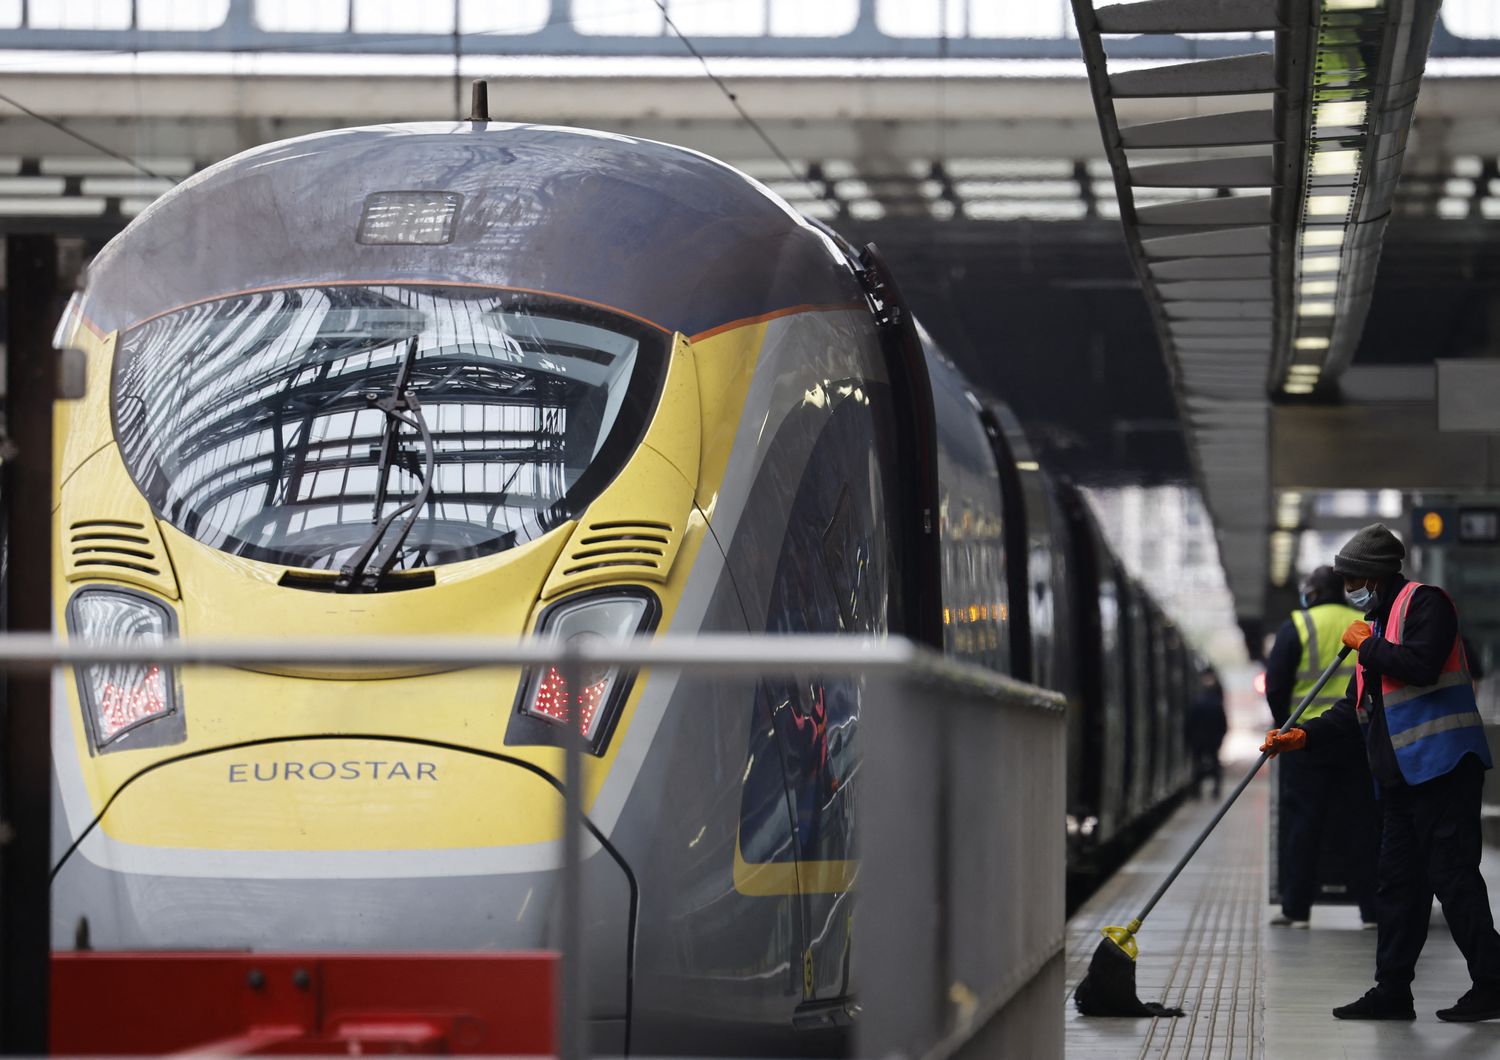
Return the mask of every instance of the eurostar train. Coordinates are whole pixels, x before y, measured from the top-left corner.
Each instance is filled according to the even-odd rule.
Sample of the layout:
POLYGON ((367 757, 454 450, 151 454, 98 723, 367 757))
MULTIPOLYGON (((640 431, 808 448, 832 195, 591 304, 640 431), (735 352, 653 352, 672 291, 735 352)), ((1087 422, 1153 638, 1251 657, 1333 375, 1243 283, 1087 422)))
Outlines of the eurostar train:
MULTIPOLYGON (((901 634, 1069 696, 1071 831, 1080 865, 1168 801, 1187 779, 1181 718, 1196 660, 1181 636, 1113 558, 1079 493, 1042 472, 1007 408, 981 399, 917 326, 874 247, 857 252, 736 169, 692 151, 608 133, 521 124, 460 122, 347 129, 264 146, 211 167, 160 198, 98 255, 58 334, 87 357, 87 394, 58 408, 55 625, 72 638, 544 635, 558 639, 714 632, 901 634)), ((586 675, 575 719, 560 674, 295 666, 216 670, 92 664, 56 677, 54 949, 110 951, 471 953, 555 947, 562 732, 575 725, 590 749, 585 805, 597 845, 586 870, 592 1039, 602 1051, 818 1051, 834 1047, 856 1008, 849 958, 860 845, 852 826, 860 750, 858 681, 714 681, 604 670, 586 675)))

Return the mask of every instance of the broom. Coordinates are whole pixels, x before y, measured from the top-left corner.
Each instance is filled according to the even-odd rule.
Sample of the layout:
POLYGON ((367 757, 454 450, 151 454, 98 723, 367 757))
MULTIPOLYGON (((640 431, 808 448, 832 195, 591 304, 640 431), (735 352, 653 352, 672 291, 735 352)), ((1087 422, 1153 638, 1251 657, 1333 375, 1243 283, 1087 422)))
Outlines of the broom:
MULTIPOLYGON (((1135 938, 1145 919, 1272 754, 1267 750, 1231 793, 1193 843, 1152 895, 1138 916, 1125 927, 1109 926, 1100 930, 1105 939, 1097 947, 1086 975, 1075 990, 1074 1001, 1079 1012, 1086 1016, 1149 1016, 1175 1017, 1184 1015, 1183 1010, 1152 1002, 1141 1002, 1136 995, 1135 966, 1138 950, 1135 938)), ((1278 732, 1283 733, 1294 725, 1351 652, 1345 645, 1278 732)))

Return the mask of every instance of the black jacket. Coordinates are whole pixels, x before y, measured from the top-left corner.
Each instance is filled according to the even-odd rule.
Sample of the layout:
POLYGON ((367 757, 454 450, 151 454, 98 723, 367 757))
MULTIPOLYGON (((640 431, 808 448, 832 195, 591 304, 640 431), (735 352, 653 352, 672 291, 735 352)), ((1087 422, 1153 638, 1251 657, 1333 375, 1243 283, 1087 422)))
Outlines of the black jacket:
POLYGON ((1302 662, 1303 648, 1295 622, 1289 617, 1278 630, 1271 650, 1267 657, 1265 673, 1265 696, 1275 722, 1278 727, 1286 722, 1292 707, 1292 694, 1302 662))
MULTIPOLYGON (((1400 646, 1372 635, 1360 648, 1359 661, 1366 671, 1365 697, 1370 723, 1363 736, 1372 775, 1385 788, 1404 785, 1391 742, 1384 711, 1380 677, 1387 674, 1410 685, 1421 686, 1435 684, 1452 649, 1458 628, 1457 612, 1445 594, 1435 588, 1423 586, 1414 593, 1407 612, 1400 646)), ((1324 714, 1305 723, 1309 746, 1345 739, 1359 739, 1361 732, 1355 708, 1356 678, 1350 678, 1344 698, 1324 714)), ((1408 580, 1398 575, 1379 601, 1377 609, 1365 616, 1378 633, 1385 631, 1392 603, 1408 580)))
POLYGON ((1217 752, 1227 732, 1227 721, 1221 688, 1216 684, 1212 687, 1200 689, 1190 704, 1185 720, 1185 737, 1189 748, 1194 751, 1217 752))

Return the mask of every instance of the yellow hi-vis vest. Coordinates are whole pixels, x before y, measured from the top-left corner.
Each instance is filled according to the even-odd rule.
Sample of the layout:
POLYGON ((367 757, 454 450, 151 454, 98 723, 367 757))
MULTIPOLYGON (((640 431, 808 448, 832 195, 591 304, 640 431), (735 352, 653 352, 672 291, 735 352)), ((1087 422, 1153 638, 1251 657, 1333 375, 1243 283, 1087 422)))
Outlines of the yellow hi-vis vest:
MULTIPOLYGON (((1301 663, 1293 690, 1290 709, 1294 709, 1313 688, 1323 672, 1334 660, 1342 645, 1342 635, 1350 623, 1362 620, 1364 616, 1352 607, 1335 603, 1326 603, 1293 613, 1293 622, 1298 632, 1302 647, 1301 663)), ((1305 721, 1324 713, 1343 698, 1356 664, 1356 657, 1352 652, 1337 672, 1327 682, 1318 696, 1302 715, 1301 720, 1305 721)))

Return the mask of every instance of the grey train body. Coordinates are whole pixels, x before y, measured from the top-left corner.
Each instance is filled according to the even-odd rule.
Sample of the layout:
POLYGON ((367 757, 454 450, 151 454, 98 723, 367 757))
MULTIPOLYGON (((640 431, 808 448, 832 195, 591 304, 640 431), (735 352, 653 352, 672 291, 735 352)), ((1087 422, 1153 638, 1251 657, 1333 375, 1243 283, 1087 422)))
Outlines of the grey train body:
MULTIPOLYGON (((873 310, 870 261, 728 166, 685 150, 625 137, 543 127, 458 124, 347 130, 271 146, 215 166, 154 206, 97 261, 88 296, 92 318, 106 331, 221 293, 342 276, 556 291, 630 312, 685 334, 812 304, 769 321, 719 493, 671 632, 904 634, 976 664, 1059 689, 1069 700, 1069 814, 1082 825, 1069 850, 1081 871, 1184 786, 1187 766, 1177 738, 1194 659, 1178 632, 1113 558, 1079 491, 1041 470, 1016 420, 1002 403, 977 392, 925 334, 903 337, 873 310), (417 268, 396 249, 299 234, 354 231, 371 188, 452 188, 467 204, 452 245, 417 268), (914 465, 932 470, 931 534, 913 529, 914 465), (942 612, 917 629, 909 616, 925 591, 942 612), (208 216, 222 238, 205 247, 197 229, 208 216), (299 218, 277 213, 276 202, 306 204, 299 218)), ((811 1053, 842 1049, 857 889, 860 681, 718 680, 651 676, 591 816, 610 849, 591 842, 586 869, 589 1000, 600 1049, 640 1052, 811 1053)), ((86 918, 90 943, 99 949, 450 950, 551 948, 558 940, 555 848, 506 864, 317 855, 262 873, 203 857, 191 869, 120 871, 96 834, 79 842, 78 778, 58 767, 54 947, 73 948, 86 918)))

